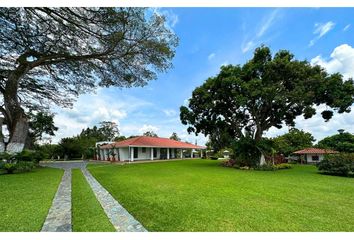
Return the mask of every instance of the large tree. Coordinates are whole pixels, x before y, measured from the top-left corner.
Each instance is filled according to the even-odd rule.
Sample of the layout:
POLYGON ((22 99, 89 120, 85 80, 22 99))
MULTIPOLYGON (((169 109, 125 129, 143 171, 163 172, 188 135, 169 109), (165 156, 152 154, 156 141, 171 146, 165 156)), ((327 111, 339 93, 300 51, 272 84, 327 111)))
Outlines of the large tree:
POLYGON ((322 148, 326 148, 336 150, 342 152, 354 153, 354 135, 348 132, 341 132, 338 134, 326 137, 320 141, 318 142, 317 146, 322 148))
POLYGON ((230 65, 221 67, 221 71, 217 76, 208 78, 202 85, 194 90, 188 105, 180 107, 180 118, 183 124, 188 125, 188 131, 208 135, 214 134, 215 129, 222 129, 235 139, 241 138, 247 135, 258 143, 262 138, 263 133, 272 127, 281 128, 283 124, 290 126, 295 126, 295 118, 302 115, 306 120, 316 114, 316 106, 323 104, 327 106, 327 110, 321 112, 323 118, 327 121, 332 117, 334 111, 339 113, 350 112, 354 94, 354 87, 352 78, 344 81, 340 73, 329 74, 319 66, 312 66, 309 62, 297 60, 289 51, 282 50, 273 55, 268 47, 262 46, 255 50, 253 58, 243 65, 230 65))
POLYGON ((298 150, 300 150, 306 148, 312 147, 315 140, 315 139, 311 133, 300 130, 295 128, 291 128, 289 132, 277 137, 273 138, 275 150, 279 153, 286 155, 286 156, 298 150))
POLYGON ((171 136, 168 138, 176 141, 181 141, 181 140, 177 134, 176 132, 173 132, 171 136))
POLYGON ((80 94, 88 92, 100 87, 107 87, 111 86, 122 87, 143 86, 150 80, 156 78, 156 74, 171 67, 171 63, 178 40, 176 36, 165 24, 165 17, 142 8, 0 8, 0 91, 2 98, 0 109, 10 134, 10 138, 7 147, 7 151, 18 151, 22 149, 28 132, 28 117, 25 113, 25 109, 35 107, 42 109, 53 103, 65 107, 71 106, 74 99, 80 94))

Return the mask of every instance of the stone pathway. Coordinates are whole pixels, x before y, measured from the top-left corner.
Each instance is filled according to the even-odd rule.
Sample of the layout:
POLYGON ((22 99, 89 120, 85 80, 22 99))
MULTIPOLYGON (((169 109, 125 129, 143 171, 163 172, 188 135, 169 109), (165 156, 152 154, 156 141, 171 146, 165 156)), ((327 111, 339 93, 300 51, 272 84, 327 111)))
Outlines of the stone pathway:
POLYGON ((53 202, 41 231, 44 232, 72 232, 71 215, 71 169, 66 169, 63 176, 55 196, 53 202))
POLYGON ((86 168, 81 168, 81 172, 82 171, 87 181, 91 187, 94 193, 112 224, 118 232, 147 232, 147 230, 143 227, 141 223, 139 222, 122 207, 112 196, 91 174, 86 168))

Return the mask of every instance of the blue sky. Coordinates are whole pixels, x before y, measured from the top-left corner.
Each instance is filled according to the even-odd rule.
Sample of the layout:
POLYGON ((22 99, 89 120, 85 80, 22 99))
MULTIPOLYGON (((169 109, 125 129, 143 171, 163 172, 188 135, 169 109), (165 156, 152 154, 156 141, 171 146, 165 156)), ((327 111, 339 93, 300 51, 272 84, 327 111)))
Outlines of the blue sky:
MULTIPOLYGON (((160 74, 158 78, 142 88, 121 89, 113 88, 96 90, 96 93, 81 96, 74 105, 73 109, 65 109, 53 108, 56 113, 55 122, 60 129, 52 140, 56 143, 60 138, 78 134, 82 128, 90 127, 103 120, 117 121, 122 135, 137 135, 151 129, 163 137, 169 137, 172 132, 177 132, 182 139, 194 142, 198 139, 198 144, 205 144, 206 137, 202 136, 187 135, 186 126, 180 124, 179 115, 179 107, 185 104, 195 87, 201 85, 208 77, 216 75, 223 64, 242 64, 252 57, 254 49, 259 45, 264 44, 270 47, 274 53, 280 49, 287 49, 294 53, 297 59, 306 59, 314 64, 320 64, 330 72, 340 72, 347 78, 354 75, 354 9, 332 8, 162 8, 153 10, 167 16, 168 20, 167 24, 178 36, 180 40, 173 63, 174 67, 164 74, 160 74)), ((354 113, 335 115, 331 122, 325 123, 318 115, 309 120, 305 120, 300 116, 296 121, 296 127, 311 132, 318 141, 326 136, 336 133, 337 129, 343 128, 350 132, 354 132, 354 113)), ((265 136, 276 136, 288 131, 288 127, 281 129, 270 129, 265 136)))

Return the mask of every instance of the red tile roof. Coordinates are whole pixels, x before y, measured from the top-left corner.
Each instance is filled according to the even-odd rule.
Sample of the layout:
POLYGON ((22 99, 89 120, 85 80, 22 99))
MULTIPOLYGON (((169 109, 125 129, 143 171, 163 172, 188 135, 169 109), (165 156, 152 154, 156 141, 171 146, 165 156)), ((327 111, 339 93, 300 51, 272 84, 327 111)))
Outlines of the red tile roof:
POLYGON ((300 150, 294 152, 294 154, 329 154, 340 153, 337 151, 327 149, 311 148, 308 148, 300 150))
POLYGON ((109 144, 101 146, 102 149, 106 148, 119 147, 139 146, 140 147, 158 147, 175 148, 196 149, 205 149, 206 147, 196 145, 188 143, 178 141, 166 138, 154 137, 140 136, 109 144))

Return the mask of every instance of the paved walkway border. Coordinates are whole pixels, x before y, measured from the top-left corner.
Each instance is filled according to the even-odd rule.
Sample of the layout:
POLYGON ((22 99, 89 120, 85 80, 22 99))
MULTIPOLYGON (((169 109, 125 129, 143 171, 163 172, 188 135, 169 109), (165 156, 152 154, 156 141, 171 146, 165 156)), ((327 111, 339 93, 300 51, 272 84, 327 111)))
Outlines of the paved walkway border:
POLYGON ((72 232, 71 199, 71 169, 65 169, 61 182, 56 193, 50 209, 41 230, 43 232, 72 232))
POLYGON ((96 197, 104 210, 110 221, 117 231, 118 232, 147 232, 147 231, 140 222, 137 221, 124 207, 120 205, 104 187, 96 180, 86 168, 80 168, 87 181, 91 187, 96 197))

